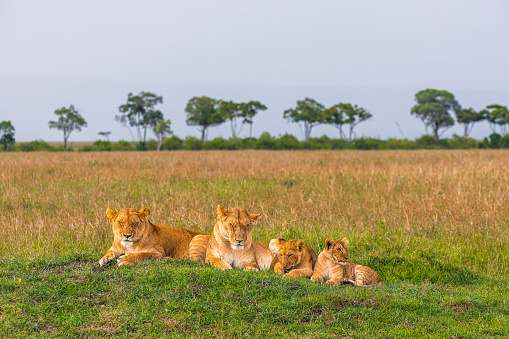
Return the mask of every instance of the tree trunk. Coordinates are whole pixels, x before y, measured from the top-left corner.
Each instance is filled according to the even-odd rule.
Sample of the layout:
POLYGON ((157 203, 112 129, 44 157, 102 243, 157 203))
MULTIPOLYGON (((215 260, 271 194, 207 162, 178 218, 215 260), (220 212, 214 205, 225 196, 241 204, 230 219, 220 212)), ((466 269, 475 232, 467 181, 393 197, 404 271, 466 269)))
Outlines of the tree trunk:
POLYGON ((202 141, 205 141, 205 135, 207 126, 206 128, 205 124, 202 129, 202 133, 201 138, 202 141))
POLYGON ((251 140, 252 134, 252 123, 250 123, 249 140, 250 138, 251 140))
POLYGON ((434 140, 437 145, 439 141, 438 128, 439 127, 434 127, 433 130, 434 135, 432 136, 434 136, 434 140))
POLYGON ((469 134, 468 128, 469 124, 465 123, 464 126, 464 137, 467 138, 469 134))
POLYGON ((163 145, 163 139, 165 139, 161 136, 158 138, 157 151, 160 151, 161 149, 162 143, 163 145))

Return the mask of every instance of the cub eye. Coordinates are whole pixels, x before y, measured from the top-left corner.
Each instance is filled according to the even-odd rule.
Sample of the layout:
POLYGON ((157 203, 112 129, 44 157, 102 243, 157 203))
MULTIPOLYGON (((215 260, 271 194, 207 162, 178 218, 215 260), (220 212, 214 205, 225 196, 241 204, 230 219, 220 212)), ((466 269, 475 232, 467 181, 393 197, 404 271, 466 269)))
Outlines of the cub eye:
POLYGON ((339 252, 342 252, 342 249, 340 247, 339 252))
POLYGON ((289 259, 292 255, 293 254, 288 254, 287 256, 289 259))
POLYGON ((279 254, 279 257, 282 257, 282 254, 279 254))

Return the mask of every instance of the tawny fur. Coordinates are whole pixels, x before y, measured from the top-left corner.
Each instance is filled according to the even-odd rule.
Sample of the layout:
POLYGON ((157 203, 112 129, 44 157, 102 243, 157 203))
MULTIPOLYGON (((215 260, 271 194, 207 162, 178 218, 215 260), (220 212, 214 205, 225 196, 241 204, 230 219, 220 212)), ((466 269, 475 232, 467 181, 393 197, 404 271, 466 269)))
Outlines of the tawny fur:
POLYGON ((310 247, 305 245, 303 239, 296 242, 292 240, 286 240, 279 236, 277 239, 272 239, 269 244, 271 250, 277 249, 276 254, 271 264, 271 266, 276 274, 280 274, 286 277, 303 277, 307 278, 311 277, 317 258, 315 251, 310 247))
POLYGON ((114 237, 113 243, 111 247, 99 261, 99 265, 103 266, 110 262, 115 258, 122 254, 119 258, 117 262, 119 266, 126 265, 131 265, 150 258, 155 259, 159 259, 163 257, 182 258, 189 256, 189 243, 194 236, 202 234, 197 232, 172 226, 156 225, 152 224, 148 219, 150 212, 149 207, 139 211, 129 208, 124 208, 117 212, 108 207, 106 214, 112 226, 114 237))
POLYGON ((364 265, 348 262, 348 253, 346 247, 348 243, 347 239, 336 240, 329 238, 325 242, 324 250, 319 254, 318 259, 315 265, 314 272, 311 277, 311 281, 322 282, 325 280, 327 284, 336 285, 344 283, 351 283, 358 286, 376 285, 381 286, 382 284, 378 275, 372 268, 364 265))
POLYGON ((252 223, 257 220, 260 216, 259 214, 249 214, 246 210, 239 208, 235 208, 225 211, 219 205, 217 208, 219 219, 215 225, 212 233, 208 238, 205 236, 200 236, 190 243, 190 258, 194 260, 205 261, 213 266, 224 270, 228 270, 234 267, 246 270, 268 270, 273 259, 273 255, 269 249, 268 244, 252 241, 252 223))

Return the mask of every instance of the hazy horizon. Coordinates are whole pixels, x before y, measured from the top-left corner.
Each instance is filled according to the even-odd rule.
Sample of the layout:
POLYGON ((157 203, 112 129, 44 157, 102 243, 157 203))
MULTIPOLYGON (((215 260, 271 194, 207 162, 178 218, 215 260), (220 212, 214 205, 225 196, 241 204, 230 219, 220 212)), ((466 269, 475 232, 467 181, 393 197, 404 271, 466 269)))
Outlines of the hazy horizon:
MULTIPOLYGON (((219 99, 239 101, 259 100, 270 108, 254 118, 253 135, 258 137, 264 130, 274 135, 289 133, 303 139, 298 125, 283 120, 283 111, 295 106, 296 101, 310 96, 328 107, 342 101, 365 107, 374 118, 355 127, 357 136, 414 139, 426 133, 422 122, 409 114, 417 91, 428 88, 445 89, 454 94, 461 105, 479 110, 490 104, 509 105, 508 60, 509 48, 507 44, 509 3, 499 0, 482 2, 465 0, 419 1, 390 0, 383 2, 324 1, 311 3, 303 1, 268 1, 246 2, 193 0, 186 2, 89 1, 84 3, 50 0, 43 3, 32 1, 4 1, 0 6, 0 119, 13 122, 16 141, 46 140, 60 141, 62 132, 48 129, 48 121, 55 119, 54 111, 63 106, 74 105, 88 122, 88 127, 71 134, 69 141, 91 141, 99 139, 98 131, 111 131, 111 140, 132 140, 128 131, 113 119, 130 92, 151 91, 164 97, 164 103, 158 107, 172 122, 172 128, 178 137, 199 136, 198 128, 185 125, 185 106, 190 97, 206 95, 219 99)), ((475 125, 471 136, 480 140, 491 133, 487 122, 475 125)), ((209 138, 231 136, 229 123, 210 129, 209 138)), ((337 136, 337 130, 330 126, 313 128, 312 136, 337 136)), ((463 135, 462 125, 457 124, 443 136, 463 135)), ((240 136, 246 136, 249 129, 247 125, 240 136)))

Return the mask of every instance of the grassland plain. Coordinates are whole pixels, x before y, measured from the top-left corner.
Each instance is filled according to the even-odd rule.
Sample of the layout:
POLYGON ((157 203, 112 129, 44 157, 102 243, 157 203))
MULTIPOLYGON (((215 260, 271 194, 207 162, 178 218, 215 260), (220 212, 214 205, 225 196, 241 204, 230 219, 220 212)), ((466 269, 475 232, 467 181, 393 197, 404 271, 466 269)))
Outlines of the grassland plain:
POLYGON ((101 337, 106 336, 146 337, 325 337, 448 337, 452 338, 509 337, 509 150, 469 150, 465 151, 248 151, 85 153, 0 153, 0 335, 5 337, 50 336, 101 337), (97 261, 111 244, 112 234, 105 216, 106 207, 151 207, 153 223, 173 225, 209 233, 215 224, 217 203, 227 207, 240 206, 263 216, 253 231, 255 240, 266 242, 277 236, 304 240, 319 253, 326 237, 350 239, 350 260, 371 266, 378 271, 385 286, 379 288, 331 287, 312 283, 304 279, 286 279, 267 272, 222 272, 188 260, 166 260, 145 263, 130 268, 111 266, 99 269, 97 261))

